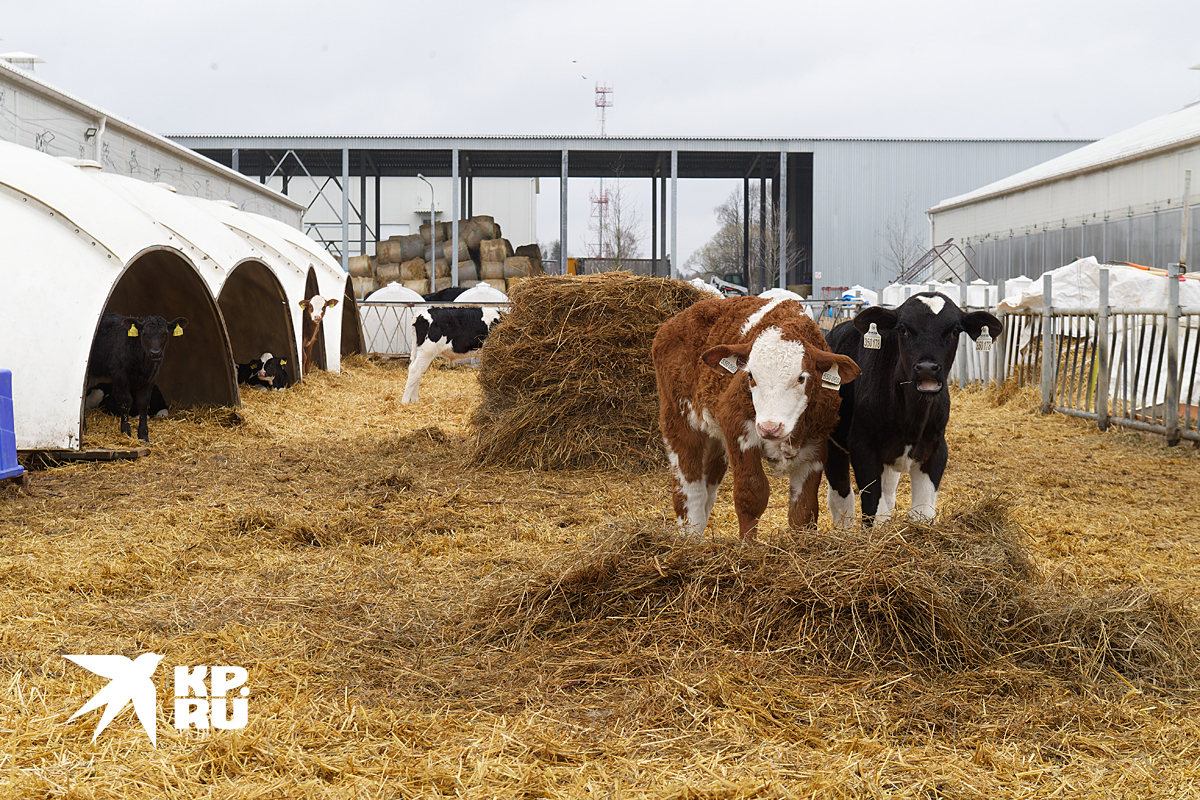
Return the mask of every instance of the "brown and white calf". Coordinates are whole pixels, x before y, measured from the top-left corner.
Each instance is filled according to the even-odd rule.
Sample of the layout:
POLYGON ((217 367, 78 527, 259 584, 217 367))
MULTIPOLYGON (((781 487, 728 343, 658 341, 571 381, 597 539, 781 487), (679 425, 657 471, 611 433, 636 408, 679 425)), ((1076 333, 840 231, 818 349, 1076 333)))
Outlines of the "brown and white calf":
POLYGON ((790 298, 735 297, 700 301, 664 323, 653 342, 652 355, 658 383, 660 422, 669 460, 674 472, 674 507, 679 525, 696 536, 703 533, 728 467, 733 468, 734 502, 742 540, 753 540, 758 522, 767 506, 770 490, 761 459, 770 460, 778 472, 790 474, 789 524, 796 527, 814 525, 818 516, 818 490, 827 450, 827 439, 837 423, 840 400, 838 387, 860 375, 852 358, 830 352, 820 331, 801 304, 790 298))
POLYGON ((314 350, 321 332, 321 325, 326 309, 338 305, 338 299, 326 299, 319 294, 298 303, 305 311, 303 320, 302 333, 302 371, 304 376, 308 375, 313 368, 314 358, 314 350))

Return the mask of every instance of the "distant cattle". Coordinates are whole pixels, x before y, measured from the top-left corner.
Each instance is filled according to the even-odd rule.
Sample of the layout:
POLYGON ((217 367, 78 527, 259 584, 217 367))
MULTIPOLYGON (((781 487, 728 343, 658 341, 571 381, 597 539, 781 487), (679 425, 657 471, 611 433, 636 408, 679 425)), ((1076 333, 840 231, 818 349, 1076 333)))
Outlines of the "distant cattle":
POLYGON ((339 304, 337 299, 327 299, 318 294, 313 296, 307 300, 300 301, 299 304, 305 311, 302 329, 302 353, 303 375, 307 376, 313 368, 314 360, 314 350, 321 332, 322 322, 326 310, 339 304))
POLYGON ((939 486, 948 460, 948 450, 944 434, 951 406, 947 382, 962 331, 977 341, 987 327, 984 343, 1000 333, 1002 323, 987 311, 962 312, 950 298, 937 292, 916 293, 895 310, 873 305, 861 311, 853 321, 840 324, 827 334, 831 349, 854 359, 863 371, 856 383, 842 387, 841 419, 832 436, 826 470, 829 485, 828 502, 836 525, 853 524, 854 499, 850 481, 850 467, 861 496, 861 511, 866 523, 889 520, 895 508, 897 487, 901 473, 908 472, 912 483, 911 518, 929 521, 935 517, 939 486))
POLYGON ((752 540, 769 500, 769 485, 761 462, 764 457, 790 478, 789 525, 813 525, 818 517, 818 489, 829 436, 836 424, 839 402, 837 387, 855 379, 860 372, 851 357, 830 353, 817 325, 794 299, 735 298, 702 300, 664 323, 654 340, 652 354, 658 385, 660 420, 667 455, 674 472, 674 509, 681 528, 702 535, 727 468, 733 467, 734 504, 742 540, 752 540))
MULTIPOLYGON (((409 404, 419 401, 419 385, 421 378, 434 359, 440 356, 453 360, 467 359, 476 356, 482 347, 491 327, 502 316, 502 310, 495 306, 480 307, 432 307, 414 310, 413 327, 413 341, 407 378, 401 404, 409 404)), ((457 295, 458 302, 501 302, 508 299, 503 293, 484 284, 457 295)))
POLYGON ((244 384, 263 391, 272 390, 279 390, 289 387, 292 382, 290 373, 287 369, 288 359, 276 357, 271 352, 265 352, 259 358, 247 363, 237 365, 238 380, 240 384, 244 384))
POLYGON ((115 313, 105 313, 101 319, 90 352, 88 373, 91 378, 108 377, 112 385, 112 397, 121 418, 121 432, 131 436, 129 416, 132 409, 139 415, 138 438, 149 442, 147 421, 151 395, 170 340, 173 336, 182 336, 188 321, 182 317, 169 321, 159 316, 131 317, 115 313))

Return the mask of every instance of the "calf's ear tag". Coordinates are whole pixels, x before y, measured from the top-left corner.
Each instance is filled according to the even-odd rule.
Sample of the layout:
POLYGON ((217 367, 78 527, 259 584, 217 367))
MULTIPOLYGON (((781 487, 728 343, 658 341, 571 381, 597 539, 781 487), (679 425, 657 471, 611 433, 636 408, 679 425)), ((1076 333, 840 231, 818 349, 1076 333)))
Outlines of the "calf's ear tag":
POLYGON ((987 326, 983 326, 982 330, 976 341, 976 350, 985 352, 990 351, 993 343, 993 339, 990 334, 989 330, 987 326))
POLYGON ((863 341, 864 347, 868 349, 881 349, 882 338, 877 329, 876 323, 870 323, 868 332, 864 334, 863 341))
POLYGON ((825 388, 835 390, 839 389, 842 380, 836 365, 832 366, 821 376, 822 384, 825 388))
POLYGON ((287 364, 287 360, 285 359, 280 359, 279 364, 283 366, 285 366, 287 364))
POLYGON ((183 335, 183 329, 181 325, 176 325, 173 332, 173 336, 178 337, 183 335))
POLYGON ((138 337, 139 335, 136 325, 131 325, 129 329, 128 328, 127 336, 131 338, 138 337))
POLYGON ((737 372, 738 366, 737 357, 733 355, 729 355, 722 359, 718 362, 726 371, 732 374, 737 372))

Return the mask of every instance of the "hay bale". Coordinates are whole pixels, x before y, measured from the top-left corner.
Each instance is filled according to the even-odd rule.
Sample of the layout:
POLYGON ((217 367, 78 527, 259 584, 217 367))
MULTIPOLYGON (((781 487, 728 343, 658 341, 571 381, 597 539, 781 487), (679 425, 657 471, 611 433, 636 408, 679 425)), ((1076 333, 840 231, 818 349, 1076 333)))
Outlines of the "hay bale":
POLYGON ((481 278, 485 280, 503 280, 505 277, 503 261, 486 261, 481 261, 479 273, 481 278))
POLYGON ((513 256, 506 259, 503 265, 503 278, 518 278, 529 277, 533 275, 531 264, 528 258, 520 256, 513 256))
POLYGON ((514 254, 511 244, 507 239, 496 239, 486 240, 480 243, 480 256, 481 262, 503 262, 514 254))
POLYGON ((405 280, 400 282, 405 288, 410 289, 422 295, 429 293, 430 289, 430 281, 427 279, 421 279, 417 280, 405 280))
POLYGON ((505 279, 507 294, 511 295, 517 286, 522 282, 529 279, 524 277, 511 277, 505 279))
POLYGON ((483 239, 494 239, 500 237, 493 217, 489 215, 475 215, 470 218, 470 222, 479 227, 484 234, 483 239))
POLYGON ((363 278, 373 276, 373 258, 368 255, 351 256, 348 260, 348 271, 352 278, 363 278))
POLYGON ((375 290, 376 286, 374 278, 370 277, 358 277, 352 276, 352 284, 355 297, 361 299, 375 290))
POLYGON ((403 265, 391 263, 378 263, 376 270, 376 279, 380 285, 384 285, 401 280, 403 265))
POLYGON ((473 262, 468 261, 458 263, 457 279, 460 286, 466 286, 468 281, 473 283, 478 281, 480 277, 473 262))
POLYGON ((423 251, 425 244, 417 233, 412 235, 394 236, 386 240, 376 243, 377 262, 398 264, 416 257, 420 256, 423 251))
POLYGON ((480 279, 479 283, 486 284, 502 292, 506 292, 506 283, 504 279, 485 279, 480 279))
POLYGON ((625 271, 585 277, 539 277, 522 281, 511 296, 511 311, 491 331, 484 348, 479 376, 481 400, 472 422, 476 435, 472 456, 476 463, 542 469, 597 467, 645 468, 663 462, 663 450, 658 422, 656 382, 650 355, 652 341, 663 321, 707 296, 686 282, 635 276, 625 271))
POLYGON ((419 257, 404 262, 398 267, 399 280, 408 281, 427 279, 428 275, 427 266, 427 262, 423 259, 419 257))
POLYGON ((541 251, 540 247, 536 244, 527 244, 515 248, 515 255, 524 257, 528 259, 530 264, 530 275, 533 276, 544 274, 541 251))

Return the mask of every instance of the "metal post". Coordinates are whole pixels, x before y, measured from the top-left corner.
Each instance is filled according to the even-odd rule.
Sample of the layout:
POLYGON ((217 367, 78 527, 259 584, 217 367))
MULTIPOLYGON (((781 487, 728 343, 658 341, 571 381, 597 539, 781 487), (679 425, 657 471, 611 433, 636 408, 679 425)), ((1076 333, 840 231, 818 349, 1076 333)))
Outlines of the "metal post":
POLYGON ((670 263, 670 274, 673 279, 679 279, 679 264, 677 244, 677 223, 678 219, 677 208, 678 162, 678 150, 674 148, 671 152, 671 242, 669 255, 670 263))
POLYGON ((1097 325, 1097 343, 1098 367, 1096 393, 1096 412, 1098 416, 1098 426, 1101 431, 1107 430, 1110 424, 1109 401, 1109 392, 1111 367, 1108 342, 1109 334, 1109 297, 1110 271, 1106 267, 1100 269, 1099 280, 1099 301, 1097 325))
POLYGON ((651 223, 651 273, 652 277, 658 277, 659 272, 658 267, 658 191, 657 193, 658 180, 657 176, 652 173, 651 178, 651 190, 652 190, 650 219, 651 223))
POLYGON ((743 244, 742 263, 742 272, 743 280, 748 292, 753 293, 751 289, 749 258, 749 215, 750 211, 749 196, 749 178, 746 174, 743 178, 743 200, 742 231, 743 244))
POLYGON ((779 258, 779 277, 778 286, 781 290, 786 288, 787 276, 787 258, 786 247, 787 223, 787 152, 785 148, 780 154, 780 176, 778 220, 779 258))
POLYGON ((236 172, 240 172, 239 167, 239 148, 233 148, 231 152, 231 166, 232 170, 236 172))
POLYGON ((767 159, 765 155, 760 159, 759 194, 760 207, 759 220, 759 259, 760 283, 765 289, 768 282, 767 249, 766 242, 767 231, 766 220, 767 198, 767 185, 766 171, 767 159))
POLYGON ((349 170, 349 148, 342 148, 342 244, 341 261, 344 272, 348 272, 349 221, 349 201, 348 192, 349 170))
MULTIPOLYGON (((377 241, 382 240, 381 215, 381 175, 376 165, 374 178, 375 212, 375 236, 377 241)), ((378 247, 376 254, 378 256, 378 247)))
POLYGON ((1181 270, 1186 269, 1187 251, 1188 215, 1191 175, 1191 170, 1186 170, 1185 174, 1182 216, 1180 257, 1179 262, 1168 266, 1168 306, 1166 339, 1167 343, 1167 372, 1165 421, 1167 446, 1177 446, 1181 439, 1179 420, 1180 392, 1178 354, 1179 324, 1179 277, 1181 270))
POLYGON ((417 177, 429 186, 431 193, 431 198, 430 207, 431 211, 430 224, 430 235, 431 239, 430 250, 430 260, 427 266, 430 283, 430 292, 436 292, 436 281, 434 264, 436 253, 436 235, 435 214, 436 208, 434 200, 434 190, 432 185, 422 174, 418 173, 417 177))
POLYGON ((565 148, 561 155, 560 216, 560 275, 567 275, 568 228, 568 152, 565 148))
POLYGON ((1053 341, 1051 332, 1052 324, 1052 276, 1047 272, 1043 277, 1042 342, 1041 413, 1047 414, 1053 410, 1053 363, 1052 359, 1053 341))
MULTIPOLYGON (((970 337, 959 336, 959 346, 960 356, 958 360, 958 384, 960 388, 967 386, 970 381, 971 370, 966 362, 969 358, 973 358, 970 337)), ((969 295, 965 276, 958 286, 958 306, 965 312, 967 308, 969 295)))
POLYGON ((360 227, 360 256, 367 256, 367 230, 366 211, 367 207, 366 170, 366 157, 364 152, 360 167, 360 205, 359 209, 360 227))
POLYGON ((458 148, 452 148, 452 236, 450 242, 453 252, 450 262, 451 266, 451 286, 455 287, 459 286, 458 273, 458 254, 460 203, 459 166, 459 152, 458 148))

